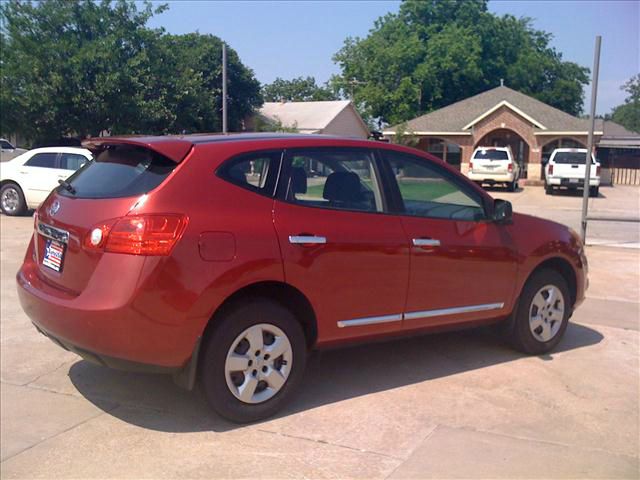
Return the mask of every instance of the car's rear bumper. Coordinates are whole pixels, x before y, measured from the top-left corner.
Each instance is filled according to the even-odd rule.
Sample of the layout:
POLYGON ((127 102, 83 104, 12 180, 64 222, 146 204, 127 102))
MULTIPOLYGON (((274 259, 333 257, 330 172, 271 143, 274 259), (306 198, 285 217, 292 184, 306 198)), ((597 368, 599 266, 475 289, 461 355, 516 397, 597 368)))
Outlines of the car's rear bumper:
MULTIPOLYGON (((553 186, 562 186, 570 188, 582 188, 584 184, 584 178, 560 178, 548 177, 546 180, 547 184, 553 186)), ((589 187, 596 187, 600 185, 600 178, 591 178, 589 181, 589 187)))
POLYGON ((182 367, 189 361, 200 333, 186 317, 171 316, 171 323, 150 313, 158 310, 161 292, 150 290, 139 290, 136 285, 141 271, 123 271, 117 281, 122 284, 128 284, 130 288, 109 288, 104 285, 87 285, 85 291, 76 297, 60 295, 60 291, 39 276, 37 264, 27 257, 17 276, 18 295, 22 308, 37 328, 59 345, 84 357, 105 365, 123 369, 127 364, 137 370, 136 364, 143 364, 145 371, 156 370, 169 372, 182 367), (155 309, 150 303, 155 303, 155 309))
POLYGON ((515 175, 514 173, 484 173, 468 172, 467 176, 470 180, 478 182, 489 183, 509 183, 513 182, 515 175))

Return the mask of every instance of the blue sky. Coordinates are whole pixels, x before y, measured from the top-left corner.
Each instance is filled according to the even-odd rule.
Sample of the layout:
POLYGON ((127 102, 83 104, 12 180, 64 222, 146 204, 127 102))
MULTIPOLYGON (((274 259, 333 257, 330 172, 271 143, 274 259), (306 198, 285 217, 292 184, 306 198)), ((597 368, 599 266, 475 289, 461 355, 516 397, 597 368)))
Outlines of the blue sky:
MULTIPOLYGON (((218 35, 238 52, 244 64, 253 69, 259 81, 268 83, 279 77, 287 79, 299 76, 314 76, 320 84, 340 70, 332 61, 333 54, 340 49, 347 36, 365 36, 377 18, 391 12, 397 12, 400 2, 379 0, 339 1, 227 1, 179 0, 160 2, 169 4, 169 10, 151 20, 150 26, 163 27, 169 32, 178 34, 196 31, 218 35)), ((598 113, 607 113, 614 106, 623 102, 626 94, 619 88, 627 79, 640 71, 640 3, 636 0, 574 1, 526 1, 494 0, 489 3, 489 10, 499 15, 508 14, 533 18, 535 27, 552 33, 554 37, 552 44, 563 54, 563 58, 591 68, 593 63, 594 37, 599 34, 603 36, 597 109, 598 113)), ((589 110, 590 88, 586 92, 584 108, 589 110)))

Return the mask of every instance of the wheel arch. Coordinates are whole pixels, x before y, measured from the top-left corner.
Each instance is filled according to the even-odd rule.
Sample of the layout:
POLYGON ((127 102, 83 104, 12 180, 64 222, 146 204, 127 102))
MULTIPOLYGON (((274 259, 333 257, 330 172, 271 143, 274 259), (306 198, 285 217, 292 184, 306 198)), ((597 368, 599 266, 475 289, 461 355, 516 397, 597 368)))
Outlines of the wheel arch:
POLYGON ((203 343, 219 323, 218 319, 240 302, 255 298, 267 299, 276 302, 290 311, 302 325, 308 348, 312 347, 316 343, 318 330, 316 314, 309 300, 301 291, 287 283, 279 281, 262 281, 242 287, 227 297, 212 315, 204 329, 202 336, 203 343))
POLYGON ((18 182, 12 179, 4 179, 0 181, 0 189, 6 185, 10 184, 14 184, 15 185, 20 189, 24 196, 24 190, 18 182))
POLYGON ((531 271, 523 285, 523 288, 532 276, 536 273, 543 270, 553 270, 560 274, 565 280, 570 293, 572 309, 577 300, 577 276, 570 262, 564 258, 560 257, 551 257, 541 262, 531 271))

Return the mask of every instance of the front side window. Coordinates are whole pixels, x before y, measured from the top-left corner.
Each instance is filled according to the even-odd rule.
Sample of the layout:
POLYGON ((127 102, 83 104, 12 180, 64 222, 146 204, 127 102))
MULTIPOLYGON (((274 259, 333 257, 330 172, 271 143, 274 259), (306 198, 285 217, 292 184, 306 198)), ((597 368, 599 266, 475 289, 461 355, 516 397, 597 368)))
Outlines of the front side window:
POLYGON ((220 170, 219 175, 226 180, 241 187, 266 195, 272 196, 275 191, 279 166, 282 154, 282 151, 271 151, 269 152, 259 152, 247 154, 235 158, 224 164, 220 170))
POLYGON ((89 160, 84 156, 79 154, 69 153, 62 153, 60 160, 61 168, 67 170, 78 170, 82 165, 89 160))
POLYGON ((481 197, 452 179, 445 170, 413 156, 391 151, 383 151, 382 155, 393 173, 403 205, 403 213, 414 216, 469 221, 480 220, 485 218, 484 210, 481 197))
POLYGON ((290 172, 286 195, 288 201, 306 206, 335 209, 375 212, 384 211, 372 154, 369 150, 346 149, 319 149, 317 150, 297 150, 289 152, 290 172))
POLYGON ((33 167, 50 168, 56 168, 56 163, 57 153, 38 153, 31 157, 25 164, 25 166, 33 167))

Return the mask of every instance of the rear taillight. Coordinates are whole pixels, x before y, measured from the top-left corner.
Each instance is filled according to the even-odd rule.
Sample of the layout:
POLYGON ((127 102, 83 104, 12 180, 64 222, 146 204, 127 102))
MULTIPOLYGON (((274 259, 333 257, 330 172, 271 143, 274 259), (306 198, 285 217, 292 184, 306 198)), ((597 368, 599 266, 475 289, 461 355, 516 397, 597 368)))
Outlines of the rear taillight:
POLYGON ((84 242, 85 249, 135 255, 164 256, 169 254, 180 238, 188 222, 187 217, 175 214, 147 215, 126 216, 94 227, 86 236, 84 242))
POLYGON ((600 176, 601 167, 598 165, 596 168, 596 176, 600 176))
POLYGON ((548 175, 553 175, 553 164, 549 164, 548 169, 548 175))
POLYGON ((509 163, 508 166, 508 172, 512 172, 513 170, 513 163, 509 163))
POLYGON ((472 171, 473 169, 473 164, 471 160, 469 163, 469 171, 472 171))

